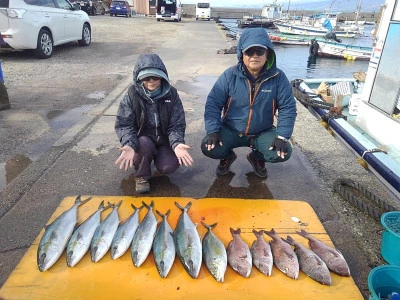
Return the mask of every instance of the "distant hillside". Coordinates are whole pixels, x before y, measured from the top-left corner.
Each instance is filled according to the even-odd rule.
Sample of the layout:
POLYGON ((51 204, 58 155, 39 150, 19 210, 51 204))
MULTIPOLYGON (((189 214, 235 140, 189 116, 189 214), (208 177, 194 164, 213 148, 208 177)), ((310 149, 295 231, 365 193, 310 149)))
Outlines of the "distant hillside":
MULTIPOLYGON (((350 0, 332 1, 328 1, 306 2, 304 0, 300 2, 291 2, 289 9, 292 10, 312 10, 314 11, 319 10, 323 11, 329 9, 332 4, 331 11, 336 12, 355 12, 357 8, 358 0, 350 0)), ((385 0, 362 0, 361 7, 361 12, 379 12, 381 5, 384 5, 385 0)), ((285 4, 283 8, 287 9, 288 5, 289 4, 285 4)))
MULTIPOLYGON (((294 11, 292 10, 299 11, 303 10, 312 11, 321 11, 321 12, 329 10, 331 8, 331 12, 341 12, 348 13, 357 11, 358 0, 290 0, 277 0, 277 4, 283 4, 283 10, 287 11, 289 5, 290 5, 289 10, 294 11)), ((360 12, 374 12, 378 13, 385 0, 362 0, 360 12)), ((262 9, 262 3, 260 6, 260 1, 251 0, 247 0, 240 4, 236 4, 231 6, 214 4, 213 7, 217 8, 230 8, 255 9, 262 9)), ((272 4, 275 0, 263 0, 264 5, 268 5, 272 4)))

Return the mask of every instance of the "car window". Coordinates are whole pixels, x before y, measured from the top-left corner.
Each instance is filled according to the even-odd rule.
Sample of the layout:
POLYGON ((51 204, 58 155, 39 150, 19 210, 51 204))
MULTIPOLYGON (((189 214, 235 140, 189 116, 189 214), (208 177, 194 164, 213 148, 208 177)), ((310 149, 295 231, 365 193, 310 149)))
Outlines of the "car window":
POLYGON ((64 0, 56 0, 58 4, 58 7, 62 9, 71 10, 71 5, 68 1, 64 0))
POLYGON ((9 0, 0 0, 0 7, 4 8, 8 8, 9 6, 9 0))
POLYGON ((38 0, 38 4, 39 6, 52 7, 56 7, 56 6, 53 0, 38 0))
POLYGON ((126 3, 123 1, 114 1, 113 0, 112 5, 123 5, 126 3))
POLYGON ((38 0, 24 0, 25 3, 31 5, 38 5, 38 0))

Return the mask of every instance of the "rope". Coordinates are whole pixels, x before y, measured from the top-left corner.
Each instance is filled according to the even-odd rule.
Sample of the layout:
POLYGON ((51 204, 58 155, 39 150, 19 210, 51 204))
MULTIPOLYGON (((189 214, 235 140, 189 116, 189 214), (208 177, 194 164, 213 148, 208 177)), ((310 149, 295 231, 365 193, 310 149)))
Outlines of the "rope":
POLYGON ((382 200, 381 198, 374 194, 365 187, 358 183, 350 179, 340 178, 335 181, 333 185, 334 191, 340 195, 352 205, 362 211, 368 214, 372 217, 377 221, 380 221, 382 214, 389 211, 396 211, 396 208, 382 200))

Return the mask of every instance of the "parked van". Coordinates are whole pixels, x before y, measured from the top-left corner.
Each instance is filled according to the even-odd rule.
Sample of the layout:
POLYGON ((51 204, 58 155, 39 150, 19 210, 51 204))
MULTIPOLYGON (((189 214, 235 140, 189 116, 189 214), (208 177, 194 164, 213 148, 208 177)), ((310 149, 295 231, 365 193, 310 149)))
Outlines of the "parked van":
POLYGON ((157 0, 157 6, 156 17, 157 21, 166 20, 172 20, 178 22, 182 21, 181 20, 182 12, 182 6, 180 0, 157 0))
POLYGON ((209 21, 211 17, 211 8, 210 3, 211 2, 207 1, 196 2, 196 20, 207 20, 209 21))

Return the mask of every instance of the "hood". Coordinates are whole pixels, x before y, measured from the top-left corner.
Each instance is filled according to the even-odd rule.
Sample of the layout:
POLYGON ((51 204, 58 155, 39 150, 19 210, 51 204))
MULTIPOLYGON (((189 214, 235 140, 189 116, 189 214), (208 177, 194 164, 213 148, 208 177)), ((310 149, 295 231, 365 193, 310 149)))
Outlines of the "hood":
POLYGON ((268 47, 269 51, 267 63, 267 69, 276 68, 276 57, 272 42, 271 41, 267 32, 264 28, 250 28, 244 30, 240 36, 239 40, 237 44, 237 56, 239 63, 241 63, 243 54, 242 53, 244 50, 252 46, 261 46, 268 47))
POLYGON ((159 76, 162 78, 162 82, 161 87, 162 87, 162 91, 161 95, 156 98, 159 98, 169 92, 170 84, 167 70, 163 62, 160 57, 156 54, 142 54, 138 57, 133 73, 133 83, 140 91, 144 91, 144 88, 142 88, 142 84, 140 80, 138 80, 139 75, 146 73, 151 73, 157 75, 161 74, 164 76, 159 76), (158 69, 161 72, 157 72, 158 69))

